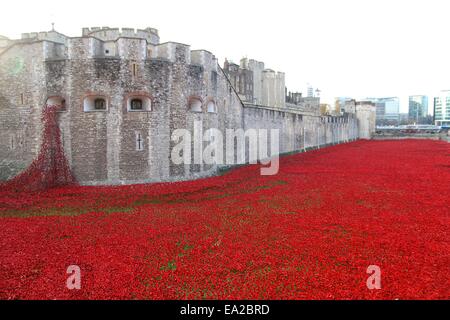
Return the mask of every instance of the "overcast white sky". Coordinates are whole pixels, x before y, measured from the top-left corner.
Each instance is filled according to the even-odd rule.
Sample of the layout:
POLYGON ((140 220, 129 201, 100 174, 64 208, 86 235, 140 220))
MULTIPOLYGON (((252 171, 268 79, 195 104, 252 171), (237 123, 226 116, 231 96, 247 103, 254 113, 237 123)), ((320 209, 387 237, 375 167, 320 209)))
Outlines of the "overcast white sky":
POLYGON ((28 1, 20 0, 3 0, 0 4, 2 16, 0 20, 0 34, 13 38, 19 37, 22 32, 47 31, 51 29, 51 22, 55 22, 56 30, 70 36, 80 36, 82 27, 100 26, 145 28, 152 27, 159 29, 161 41, 174 41, 190 44, 192 49, 205 49, 213 52, 222 63, 225 57, 237 62, 244 56, 266 62, 266 67, 286 72, 286 83, 289 90, 305 92, 305 87, 308 82, 322 90, 324 100, 331 102, 334 96, 348 96, 359 98, 370 96, 399 96, 401 100, 401 112, 407 112, 407 97, 411 94, 435 95, 441 90, 450 88, 450 0, 269 0, 188 0, 128 0, 124 1, 84 0, 73 1, 49 0, 28 1))

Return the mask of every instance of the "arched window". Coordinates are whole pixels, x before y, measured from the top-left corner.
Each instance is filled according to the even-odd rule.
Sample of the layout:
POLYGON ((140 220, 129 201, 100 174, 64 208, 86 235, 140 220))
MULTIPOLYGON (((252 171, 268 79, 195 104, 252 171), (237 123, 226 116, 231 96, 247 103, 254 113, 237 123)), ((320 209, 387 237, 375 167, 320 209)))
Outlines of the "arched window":
POLYGON ((65 99, 59 96, 52 96, 54 97, 49 97, 46 102, 46 105, 51 106, 56 106, 58 107, 58 111, 66 111, 66 103, 65 99))
POLYGON ((94 101, 94 109, 97 110, 105 110, 106 108, 106 103, 105 99, 101 98, 96 98, 94 101))
POLYGON ((142 112, 151 111, 152 109, 152 102, 150 97, 146 95, 131 95, 127 100, 127 110, 130 112, 142 112))
POLYGON ((217 112, 216 107, 216 106, 215 102, 211 100, 211 101, 208 102, 207 107, 207 112, 210 113, 215 113, 217 112))
POLYGON ((198 98, 191 98, 189 101, 189 110, 195 112, 202 112, 202 101, 198 98))
POLYGON ((107 102, 106 97, 99 95, 100 96, 93 95, 89 95, 84 98, 83 103, 83 109, 85 112, 106 111, 108 106, 107 102))
POLYGON ((131 100, 130 105, 130 110, 136 111, 140 110, 139 111, 143 110, 143 102, 142 100, 138 98, 135 98, 131 100))

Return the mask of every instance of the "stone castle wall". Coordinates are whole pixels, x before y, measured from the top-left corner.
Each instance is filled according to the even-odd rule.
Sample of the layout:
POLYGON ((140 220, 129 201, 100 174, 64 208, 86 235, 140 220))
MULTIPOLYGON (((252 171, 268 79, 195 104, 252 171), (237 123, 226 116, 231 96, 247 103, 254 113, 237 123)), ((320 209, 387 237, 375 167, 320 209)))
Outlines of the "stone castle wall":
MULTIPOLYGON (((182 128, 189 130, 194 138, 194 125, 200 122, 203 132, 210 128, 216 128, 223 132, 227 129, 280 129, 280 153, 290 152, 314 146, 356 138, 356 119, 350 116, 337 118, 312 116, 290 111, 281 111, 264 107, 244 105, 212 54, 203 50, 191 51, 189 46, 177 43, 150 43, 144 38, 138 38, 136 31, 131 38, 120 37, 114 40, 111 33, 104 34, 105 40, 90 36, 66 39, 66 44, 31 37, 4 50, 0 55, 0 179, 4 180, 12 177, 31 163, 38 153, 41 139, 42 126, 40 117, 43 106, 64 101, 66 107, 58 115, 65 152, 76 179, 83 184, 114 184, 186 180, 213 174, 219 169, 217 165, 193 164, 175 165, 171 159, 171 150, 176 143, 170 139, 175 130, 182 128), (134 96, 150 101, 152 108, 141 111, 129 111, 129 102, 134 96), (86 101, 94 97, 100 97, 106 100, 106 110, 86 110, 86 101), (201 101, 201 110, 190 110, 191 99, 201 101), (138 135, 143 147, 139 151, 136 145, 138 135), (215 106, 212 111, 208 109, 211 104, 215 106)), ((147 36, 158 35, 152 30, 148 30, 147 36)))
POLYGON ((361 101, 356 104, 356 114, 358 121, 358 130, 359 130, 358 134, 359 138, 364 139, 372 139, 375 133, 376 125, 376 107, 373 103, 361 101))
POLYGON ((18 45, 5 51, 1 54, 0 73, 0 156, 0 179, 9 178, 28 166, 33 158, 37 156, 41 139, 42 126, 41 121, 41 109, 34 107, 46 99, 45 72, 45 66, 43 62, 43 47, 41 42, 27 45, 18 45))
POLYGON ((280 153, 287 153, 324 145, 345 142, 357 139, 358 135, 357 118, 351 114, 347 114, 343 117, 326 117, 306 115, 300 113, 288 112, 272 109, 262 108, 258 106, 252 106, 246 105, 244 112, 244 121, 246 130, 251 128, 266 129, 278 129, 280 138, 280 153))

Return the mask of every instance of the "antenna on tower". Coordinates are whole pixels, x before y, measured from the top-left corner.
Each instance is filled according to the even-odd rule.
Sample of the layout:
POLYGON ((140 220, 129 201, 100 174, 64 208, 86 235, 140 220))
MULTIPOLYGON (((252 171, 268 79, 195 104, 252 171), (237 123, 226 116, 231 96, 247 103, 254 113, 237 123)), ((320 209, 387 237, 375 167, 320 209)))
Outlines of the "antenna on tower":
POLYGON ((55 31, 54 25, 56 24, 53 22, 51 23, 52 27, 51 31, 55 31))

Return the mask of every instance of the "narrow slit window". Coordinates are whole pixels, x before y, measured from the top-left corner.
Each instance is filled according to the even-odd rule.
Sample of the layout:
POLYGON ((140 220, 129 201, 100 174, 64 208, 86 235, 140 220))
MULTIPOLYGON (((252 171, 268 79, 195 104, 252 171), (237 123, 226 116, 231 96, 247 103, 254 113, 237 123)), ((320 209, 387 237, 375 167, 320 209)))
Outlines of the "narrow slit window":
POLYGON ((10 149, 13 150, 15 149, 15 140, 13 135, 11 135, 10 138, 10 149))
POLYGON ((136 132, 135 137, 136 135, 136 151, 143 151, 144 149, 144 141, 142 136, 140 132, 136 132))

